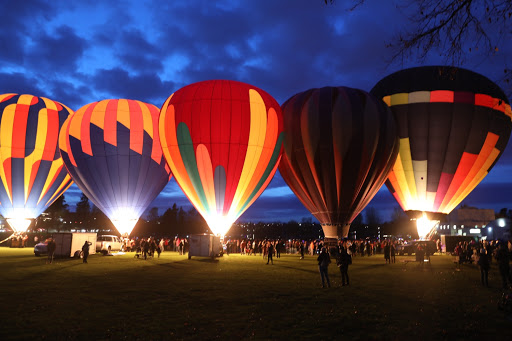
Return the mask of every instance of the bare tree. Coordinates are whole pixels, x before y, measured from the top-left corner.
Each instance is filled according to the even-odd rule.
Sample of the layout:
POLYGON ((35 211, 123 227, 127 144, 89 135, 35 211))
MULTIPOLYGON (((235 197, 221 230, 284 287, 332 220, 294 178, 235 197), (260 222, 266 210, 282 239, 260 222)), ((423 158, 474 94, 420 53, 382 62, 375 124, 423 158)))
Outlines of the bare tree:
MULTIPOLYGON (((394 39, 386 44, 394 51, 390 62, 407 59, 416 59, 423 61, 434 52, 445 58, 447 63, 457 66, 465 63, 469 57, 479 52, 488 57, 502 54, 505 60, 502 77, 493 81, 501 84, 508 96, 512 97, 512 65, 508 65, 510 56, 505 55, 504 46, 510 46, 512 39, 512 0, 410 0, 404 3, 396 0, 394 4, 404 11, 409 17, 412 28, 398 33, 394 39)), ((352 7, 348 10, 354 10, 365 2, 365 0, 352 0, 352 7)), ((324 0, 325 4, 335 5, 336 0, 324 0)))
MULTIPOLYGON (((414 26, 413 30, 398 33, 397 40, 388 44, 395 49, 394 59, 414 55, 421 59, 425 59, 428 54, 435 51, 449 59, 454 64, 464 62, 470 53, 479 51, 489 55, 497 55, 505 44, 509 44, 512 37, 512 1, 508 0, 415 0, 408 3, 408 12, 415 13, 410 19, 414 26)), ((505 67, 504 74, 509 76, 506 80, 509 84, 511 70, 505 67)))

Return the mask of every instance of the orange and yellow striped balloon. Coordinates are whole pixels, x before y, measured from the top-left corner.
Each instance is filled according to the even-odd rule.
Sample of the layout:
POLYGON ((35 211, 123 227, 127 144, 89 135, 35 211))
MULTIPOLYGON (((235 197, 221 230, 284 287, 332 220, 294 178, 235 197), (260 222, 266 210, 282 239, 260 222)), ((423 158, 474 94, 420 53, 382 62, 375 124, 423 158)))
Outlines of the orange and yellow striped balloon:
POLYGON ((59 130, 66 119, 72 112, 69 108, 62 104, 43 97, 38 97, 25 94, 11 94, 0 94, 0 177, 1 181, 0 190, 0 213, 9 220, 28 219, 36 218, 60 196, 73 182, 65 169, 58 147, 58 140, 59 130))

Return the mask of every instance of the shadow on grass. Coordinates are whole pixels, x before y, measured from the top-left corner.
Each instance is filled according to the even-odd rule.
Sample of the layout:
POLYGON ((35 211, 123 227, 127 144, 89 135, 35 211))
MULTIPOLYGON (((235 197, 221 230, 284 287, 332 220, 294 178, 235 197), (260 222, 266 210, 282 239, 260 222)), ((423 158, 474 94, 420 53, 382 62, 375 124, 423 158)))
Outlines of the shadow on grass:
POLYGON ((298 267, 296 267, 284 265, 278 263, 274 265, 277 267, 289 269, 296 270, 308 273, 318 273, 318 269, 316 270, 312 270, 304 268, 298 267))
POLYGON ((192 259, 187 259, 184 261, 192 261, 204 263, 212 263, 214 264, 219 263, 219 260, 215 258, 216 259, 206 258, 190 258, 192 259))

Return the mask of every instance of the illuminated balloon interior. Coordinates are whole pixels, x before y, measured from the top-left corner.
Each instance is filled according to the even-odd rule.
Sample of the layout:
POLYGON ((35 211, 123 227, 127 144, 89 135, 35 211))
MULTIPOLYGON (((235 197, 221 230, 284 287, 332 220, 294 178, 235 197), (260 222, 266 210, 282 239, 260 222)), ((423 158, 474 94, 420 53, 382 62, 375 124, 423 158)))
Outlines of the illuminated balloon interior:
POLYGON ((21 218, 7 218, 6 220, 13 230, 18 233, 25 232, 26 232, 31 223, 31 219, 21 218))
POLYGON ((432 234, 435 229, 436 226, 439 222, 439 220, 429 220, 426 215, 425 213, 422 214, 424 215, 416 220, 417 230, 420 239, 426 239, 432 234))
POLYGON ((137 222, 139 217, 136 212, 129 208, 119 208, 111 215, 110 219, 118 231, 122 236, 129 236, 137 222))
POLYGON ((236 217, 224 216, 216 215, 213 215, 205 217, 205 219, 213 234, 214 234, 223 238, 229 230, 236 219, 236 217))

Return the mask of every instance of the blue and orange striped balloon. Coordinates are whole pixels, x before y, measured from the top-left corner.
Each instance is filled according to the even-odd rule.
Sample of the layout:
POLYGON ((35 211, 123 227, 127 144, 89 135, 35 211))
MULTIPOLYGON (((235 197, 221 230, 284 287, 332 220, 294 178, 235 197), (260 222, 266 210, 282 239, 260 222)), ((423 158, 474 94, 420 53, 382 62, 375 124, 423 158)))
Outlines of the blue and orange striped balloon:
POLYGON ((60 128, 72 111, 64 105, 49 99, 25 94, 0 94, 0 176, 1 180, 0 191, 0 212, 15 230, 26 229, 29 225, 14 227, 12 221, 36 218, 60 196, 73 183, 65 168, 58 147, 58 137, 60 128))
POLYGON ((143 212, 170 180, 171 172, 163 156, 160 143, 158 125, 159 109, 153 105, 134 100, 122 99, 112 99, 88 104, 78 110, 66 120, 60 133, 59 144, 65 165, 72 178, 85 195, 108 216, 121 234, 129 234, 143 212))

